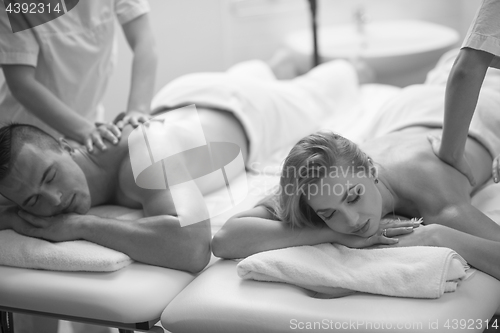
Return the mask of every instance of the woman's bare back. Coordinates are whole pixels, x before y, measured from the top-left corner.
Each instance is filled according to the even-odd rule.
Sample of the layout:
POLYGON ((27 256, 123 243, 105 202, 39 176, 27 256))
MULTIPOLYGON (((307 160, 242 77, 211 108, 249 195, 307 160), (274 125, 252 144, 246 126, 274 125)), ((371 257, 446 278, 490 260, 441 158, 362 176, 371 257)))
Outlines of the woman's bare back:
POLYGON ((441 135, 442 129, 422 127, 410 127, 400 131, 394 132, 369 141, 361 145, 362 149, 377 163, 381 166, 379 172, 389 183, 399 200, 396 208, 396 213, 410 217, 436 214, 445 207, 451 204, 469 203, 471 194, 491 177, 491 168, 492 158, 486 149, 474 139, 468 138, 466 148, 466 155, 473 171, 477 184, 471 188, 466 177, 455 169, 439 160, 434 154, 427 138, 430 135, 441 135))

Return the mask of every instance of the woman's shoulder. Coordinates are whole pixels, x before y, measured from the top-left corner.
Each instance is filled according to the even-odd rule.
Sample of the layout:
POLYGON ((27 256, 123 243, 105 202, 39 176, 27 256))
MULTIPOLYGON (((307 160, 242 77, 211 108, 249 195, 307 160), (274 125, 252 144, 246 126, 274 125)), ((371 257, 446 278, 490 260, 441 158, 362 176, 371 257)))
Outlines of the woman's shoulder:
POLYGON ((403 206, 403 210, 411 211, 414 215, 417 211, 420 216, 437 213, 444 208, 450 205, 465 201, 469 199, 468 186, 467 178, 463 177, 455 170, 439 161, 435 161, 431 158, 425 159, 415 160, 410 163, 402 163, 397 167, 391 169, 393 174, 392 181, 400 201, 403 206))

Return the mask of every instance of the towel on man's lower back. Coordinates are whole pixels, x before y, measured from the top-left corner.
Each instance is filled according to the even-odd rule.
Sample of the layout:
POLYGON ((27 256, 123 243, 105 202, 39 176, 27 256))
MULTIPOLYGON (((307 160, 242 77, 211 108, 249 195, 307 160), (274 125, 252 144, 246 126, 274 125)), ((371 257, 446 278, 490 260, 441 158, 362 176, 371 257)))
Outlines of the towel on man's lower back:
POLYGON ((397 248, 365 249, 353 249, 337 244, 326 243, 313 246, 300 246, 264 252, 253 255, 241 261, 237 267, 238 275, 244 279, 250 279, 262 281, 283 282, 296 285, 323 294, 338 296, 344 296, 346 290, 393 296, 421 298, 439 298, 445 292, 455 291, 459 282, 466 277, 466 272, 469 268, 464 259, 451 249, 438 247, 425 247, 421 246, 397 248), (339 294, 344 289, 344 294, 339 294))
MULTIPOLYGON (((62 271, 84 271, 103 272, 116 271, 130 264, 132 260, 128 255, 100 245, 83 240, 53 243, 45 240, 25 236, 19 234, 12 230, 2 230, 0 233, 0 265, 27 268, 62 271)), ((123 220, 129 220, 142 217, 142 212, 113 206, 100 206, 92 209, 89 213, 105 217, 112 217, 123 220)))

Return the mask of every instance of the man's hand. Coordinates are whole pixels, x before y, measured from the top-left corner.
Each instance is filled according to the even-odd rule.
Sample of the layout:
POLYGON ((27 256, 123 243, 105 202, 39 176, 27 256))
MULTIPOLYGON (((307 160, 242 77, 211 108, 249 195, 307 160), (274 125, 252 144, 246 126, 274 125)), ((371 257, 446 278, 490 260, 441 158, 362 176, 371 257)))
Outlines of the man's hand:
MULTIPOLYGON (((475 186, 476 182, 473 175, 472 170, 464 154, 459 160, 453 160, 448 158, 444 156, 440 153, 441 143, 441 138, 436 136, 427 136, 428 139, 432 147, 434 153, 440 160, 456 169, 465 176, 466 176, 471 186, 475 186)), ((498 174, 497 177, 498 180, 498 174)))
POLYGON ((79 231, 82 221, 83 215, 73 214, 63 214, 51 217, 38 217, 21 210, 19 210, 18 214, 21 219, 16 219, 12 226, 15 231, 21 234, 32 237, 44 239, 50 241, 58 242, 76 240, 81 238, 79 235, 79 231))
POLYGON ((113 123, 98 123, 86 136, 84 140, 84 144, 89 152, 93 152, 95 146, 104 152, 107 148, 103 141, 105 139, 114 144, 117 145, 121 136, 121 129, 113 123))

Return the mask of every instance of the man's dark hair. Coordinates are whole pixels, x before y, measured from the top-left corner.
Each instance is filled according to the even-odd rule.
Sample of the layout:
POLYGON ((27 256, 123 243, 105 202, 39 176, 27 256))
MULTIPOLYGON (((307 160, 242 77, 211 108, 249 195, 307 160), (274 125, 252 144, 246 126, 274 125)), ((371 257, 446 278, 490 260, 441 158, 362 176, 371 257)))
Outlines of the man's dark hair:
POLYGON ((57 150, 61 149, 59 142, 53 137, 44 131, 34 126, 26 124, 20 124, 12 123, 0 128, 0 181, 6 177, 12 168, 12 166, 19 152, 25 143, 30 143, 44 150, 48 149, 57 150))

